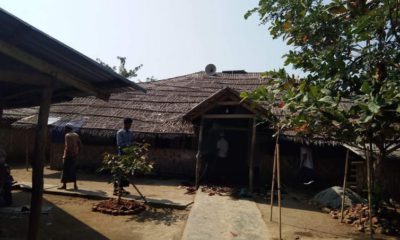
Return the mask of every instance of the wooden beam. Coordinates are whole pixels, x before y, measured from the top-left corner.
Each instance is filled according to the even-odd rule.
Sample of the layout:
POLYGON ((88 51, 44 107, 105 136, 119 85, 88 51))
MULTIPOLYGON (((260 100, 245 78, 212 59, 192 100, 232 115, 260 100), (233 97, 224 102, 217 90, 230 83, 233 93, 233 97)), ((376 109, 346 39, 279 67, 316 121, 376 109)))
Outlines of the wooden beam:
POLYGON ((0 82, 4 82, 8 83, 28 85, 43 86, 48 86, 55 82, 56 81, 55 79, 48 76, 42 74, 32 73, 23 73, 15 71, 0 71, 0 82))
POLYGON ((220 101, 222 102, 217 102, 217 105, 224 106, 234 106, 241 105, 240 102, 241 101, 220 101))
POLYGON ((32 170, 32 184, 31 201, 29 223, 28 240, 34 240, 38 239, 38 235, 40 223, 41 212, 43 192, 43 175, 44 161, 46 154, 46 150, 48 135, 48 123, 47 125, 50 110, 50 106, 53 92, 52 88, 45 88, 42 93, 40 107, 39 112, 38 123, 36 129, 35 146, 33 163, 32 170))
POLYGON ((0 99, 3 101, 9 101, 13 99, 15 99, 17 100, 22 97, 26 97, 26 95, 33 94, 39 94, 41 93, 43 89, 41 88, 33 88, 33 89, 22 91, 8 95, 5 96, 0 99))
POLYGON ((109 95, 102 92, 98 89, 92 85, 88 83, 60 68, 30 54, 0 39, 0 52, 17 60, 25 64, 30 66, 35 69, 48 75, 68 85, 70 85, 80 90, 89 94, 105 100, 108 99, 109 95))
POLYGON ((250 119, 248 118, 252 119, 255 118, 255 115, 253 114, 208 114, 201 116, 206 119, 250 119))
POLYGON ((252 193, 254 189, 253 190, 254 184, 254 152, 255 148, 256 132, 256 123, 255 118, 253 118, 252 125, 251 139, 249 159, 249 191, 252 193))

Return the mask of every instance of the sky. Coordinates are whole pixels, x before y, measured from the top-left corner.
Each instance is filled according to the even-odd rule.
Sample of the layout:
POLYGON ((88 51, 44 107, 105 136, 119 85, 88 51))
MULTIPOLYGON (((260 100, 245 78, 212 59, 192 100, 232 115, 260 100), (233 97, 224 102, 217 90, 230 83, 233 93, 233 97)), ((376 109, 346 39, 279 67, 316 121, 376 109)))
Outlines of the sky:
POLYGON ((93 59, 100 59, 110 65, 118 65, 117 56, 127 57, 127 67, 132 68, 138 65, 143 64, 135 80, 144 80, 149 77, 157 79, 163 79, 192 73, 204 70, 205 66, 210 63, 216 65, 217 71, 230 70, 245 70, 249 72, 260 72, 284 67, 282 56, 290 49, 280 40, 273 40, 269 34, 266 26, 259 24, 258 17, 254 15, 246 21, 243 16, 249 10, 257 6, 258 0, 78 0, 0 0, 0 7, 80 52, 93 59))

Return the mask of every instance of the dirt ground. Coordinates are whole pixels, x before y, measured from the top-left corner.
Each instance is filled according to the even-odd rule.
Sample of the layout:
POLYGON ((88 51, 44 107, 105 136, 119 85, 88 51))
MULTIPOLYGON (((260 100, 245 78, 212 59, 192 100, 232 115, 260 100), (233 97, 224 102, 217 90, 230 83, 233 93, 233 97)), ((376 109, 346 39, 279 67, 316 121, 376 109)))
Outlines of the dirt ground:
MULTIPOLYGON (((167 239, 176 240, 180 239, 189 211, 190 210, 178 210, 155 208, 151 208, 146 211, 136 215, 126 216, 112 216, 90 211, 92 205, 98 201, 81 198, 44 194, 44 208, 50 207, 49 214, 42 214, 40 234, 40 239, 55 239, 59 240, 75 238, 76 239, 135 239, 139 240, 154 239, 167 239)), ((0 213, 0 239, 26 239, 29 214, 9 214, 0 213)), ((14 206, 29 205, 30 198, 30 194, 26 192, 14 191, 14 206)))
MULTIPOLYGON (((369 239, 369 234, 357 232, 352 226, 340 223, 339 221, 331 218, 329 214, 325 213, 314 207, 307 204, 306 199, 299 199, 298 196, 283 194, 282 197, 282 235, 283 239, 360 239, 369 239)), ((279 234, 278 215, 278 208, 276 202, 273 212, 273 221, 269 222, 270 216, 270 207, 269 200, 263 199, 258 199, 258 205, 268 229, 271 234, 273 239, 278 239, 279 234)), ((382 235, 375 235, 375 239, 398 239, 398 238, 382 235)))
MULTIPOLYGON (((47 206, 51 208, 48 214, 42 214, 42 222, 40 232, 40 239, 93 239, 130 239, 147 240, 167 239, 175 240, 180 239, 189 213, 190 207, 185 210, 178 210, 167 208, 151 208, 136 215, 126 216, 111 216, 91 211, 92 205, 101 200, 91 200, 84 198, 45 194, 43 204, 44 210, 47 206)), ((161 199, 165 202, 183 203, 187 204, 193 202, 194 195, 185 194, 186 190, 179 187, 181 180, 138 178, 134 182, 147 199, 161 199)), ((0 213, 0 239, 26 239, 29 214, 0 213)), ((78 172, 78 183, 79 191, 90 192, 105 196, 112 196, 113 185, 108 183, 110 176, 105 174, 88 173, 78 172)), ((31 168, 28 172, 23 166, 12 166, 12 175, 18 183, 31 182, 31 168)), ((44 175, 44 184, 56 186, 60 184, 60 171, 55 171, 45 168, 44 175)), ((30 205, 30 192, 13 191, 14 206, 30 205)), ((131 185, 127 190, 131 192, 128 198, 138 195, 131 185)), ((72 183, 66 187, 72 189, 72 183)))
MULTIPOLYGON (((134 178, 133 182, 147 199, 154 199, 161 200, 166 203, 170 202, 185 205, 192 203, 194 200, 194 195, 185 194, 186 189, 178 187, 182 184, 182 180, 176 179, 165 179, 143 178, 134 178)), ((78 186, 81 192, 92 194, 105 197, 112 196, 113 189, 113 185, 109 183, 111 176, 107 174, 91 173, 85 173, 79 170, 77 175, 78 181, 78 186)), ((32 170, 27 171, 23 166, 12 166, 11 174, 18 183, 30 183, 32 170)), ((45 166, 44 173, 44 185, 60 186, 60 180, 61 172, 59 171, 51 170, 45 166)), ((137 197, 138 194, 132 186, 126 188, 131 194, 125 197, 132 198, 137 197)), ((67 188, 72 190, 73 184, 67 184, 67 188)))

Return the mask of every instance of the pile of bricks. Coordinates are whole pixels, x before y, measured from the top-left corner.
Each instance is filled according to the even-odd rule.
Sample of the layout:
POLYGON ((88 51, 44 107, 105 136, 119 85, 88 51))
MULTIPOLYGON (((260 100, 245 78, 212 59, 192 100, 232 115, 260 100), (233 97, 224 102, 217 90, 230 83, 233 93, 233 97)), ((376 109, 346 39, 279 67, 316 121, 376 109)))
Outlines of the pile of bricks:
MULTIPOLYGON (((376 233, 386 234, 391 235, 400 235, 400 214, 394 209, 384 207, 377 210, 377 214, 373 213, 372 218, 372 230, 376 233)), ((364 204, 355 204, 355 205, 344 210, 343 215, 343 221, 344 223, 353 225, 359 232, 369 231, 369 210, 368 205, 364 204)), ((331 210, 330 213, 331 217, 335 219, 341 219, 341 214, 340 210, 331 210)))
POLYGON ((232 195, 233 191, 233 189, 228 187, 212 186, 203 186, 202 188, 201 186, 201 191, 204 192, 208 193, 209 196, 217 195, 224 196, 228 196, 232 195))

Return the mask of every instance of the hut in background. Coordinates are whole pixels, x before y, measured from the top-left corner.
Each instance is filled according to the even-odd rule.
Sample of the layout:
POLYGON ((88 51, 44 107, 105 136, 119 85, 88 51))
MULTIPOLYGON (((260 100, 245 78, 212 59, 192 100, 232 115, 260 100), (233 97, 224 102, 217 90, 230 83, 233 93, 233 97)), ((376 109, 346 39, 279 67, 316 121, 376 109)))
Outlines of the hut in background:
MULTIPOLYGON (((267 122, 257 125, 254 130, 254 142, 252 147, 253 121, 258 117, 268 118, 269 111, 261 104, 241 101, 240 93, 253 90, 269 83, 269 79, 264 77, 259 73, 248 73, 244 71, 225 71, 210 75, 204 71, 163 80, 141 83, 140 85, 147 90, 146 94, 136 91, 127 91, 111 94, 108 103, 92 97, 79 97, 67 102, 51 105, 50 117, 55 121, 49 124, 53 130, 72 120, 76 122, 84 144, 83 152, 80 157, 81 168, 98 168, 104 152, 115 152, 115 132, 122 127, 123 117, 132 117, 134 121, 132 129, 138 142, 144 140, 152 145, 150 153, 156 167, 155 174, 163 176, 186 177, 194 178, 195 174, 196 158, 201 123, 204 123, 204 136, 209 135, 213 126, 220 132, 224 132, 230 145, 229 152, 230 163, 226 164, 214 174, 227 176, 228 180, 234 180, 230 176, 235 175, 235 180, 246 185, 252 178, 257 186, 261 186, 270 181, 273 152, 273 131, 267 122)), ((317 174, 319 178, 324 180, 328 185, 339 184, 342 178, 345 152, 343 147, 332 142, 314 139, 311 145, 317 174)), ((26 132, 34 126, 36 117, 34 108, 27 109, 15 109, 4 112, 4 116, 8 121, 7 131, 16 131, 14 139, 8 139, 15 161, 24 161, 26 153, 31 151, 26 149, 26 132)), ((305 143, 304 139, 297 138, 293 132, 286 132, 281 135, 282 142, 283 178, 295 181, 298 174, 300 161, 300 149, 305 143)), ((49 165, 57 170, 61 165, 62 143, 57 140, 52 133, 48 133, 52 141, 48 147, 49 165)), ((204 144, 215 145, 215 140, 206 137, 204 144)))

